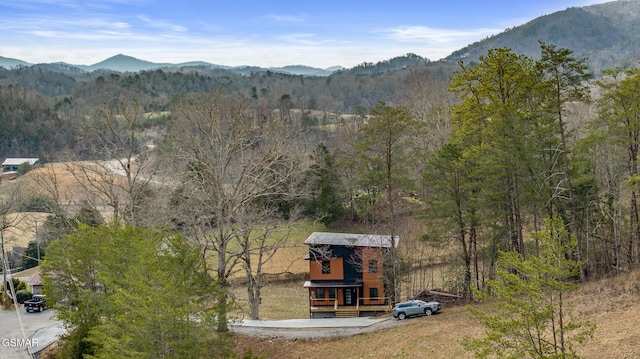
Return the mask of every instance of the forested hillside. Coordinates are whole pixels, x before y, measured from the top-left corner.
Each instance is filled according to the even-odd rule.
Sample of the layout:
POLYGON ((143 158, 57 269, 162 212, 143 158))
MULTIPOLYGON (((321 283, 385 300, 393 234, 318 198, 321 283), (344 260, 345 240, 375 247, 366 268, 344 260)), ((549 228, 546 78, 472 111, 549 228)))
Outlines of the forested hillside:
POLYGON ((525 24, 507 29, 501 33, 470 45, 451 54, 447 59, 453 61, 458 60, 475 61, 489 49, 503 47, 511 48, 515 52, 535 58, 539 55, 539 41, 570 49, 574 51, 576 57, 586 57, 593 72, 600 76, 602 69, 611 68, 626 63, 637 63, 640 25, 640 2, 633 0, 621 0, 606 3, 578 8, 571 8, 534 19, 525 24))
POLYGON ((215 92, 243 96, 258 106, 275 110, 284 107, 301 111, 295 120, 298 126, 335 122, 341 114, 351 114, 368 109, 381 100, 395 105, 403 102, 404 90, 409 82, 424 77, 445 81, 451 73, 453 65, 441 64, 432 68, 425 66, 422 61, 408 61, 390 71, 380 71, 367 75, 359 75, 357 70, 340 72, 330 77, 305 77, 267 71, 263 71, 242 75, 224 70, 199 67, 145 71, 138 73, 123 73, 103 71, 89 73, 69 74, 42 66, 25 67, 12 70, 0 69, 0 81, 2 101, 1 117, 5 131, 0 132, 0 151, 5 157, 34 156, 57 158, 59 151, 67 147, 80 156, 90 155, 75 148, 74 139, 86 117, 105 107, 115 98, 135 96, 138 102, 147 112, 168 110, 173 99, 180 95, 203 92, 215 92), (21 126, 34 121, 42 122, 42 126, 21 126), (38 133, 30 133, 35 127, 41 127, 38 133), (59 124, 52 127, 48 123, 59 124))

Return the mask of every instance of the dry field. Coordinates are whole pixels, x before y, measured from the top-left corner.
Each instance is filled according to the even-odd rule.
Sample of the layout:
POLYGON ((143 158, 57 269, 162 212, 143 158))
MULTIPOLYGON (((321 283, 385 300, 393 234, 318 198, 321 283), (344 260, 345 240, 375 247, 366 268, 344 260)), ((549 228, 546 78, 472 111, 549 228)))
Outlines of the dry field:
MULTIPOLYGON (((24 175, 13 180, 2 179, 0 190, 0 196, 3 202, 9 204, 18 200, 38 195, 53 196, 53 193, 57 193, 63 206, 71 206, 88 197, 70 171, 67 163, 52 163, 35 169, 24 175)), ((6 225, 4 233, 5 250, 10 251, 15 247, 27 247, 28 243, 36 238, 35 234, 39 226, 43 225, 49 213, 24 212, 22 213, 9 213, 3 220, 6 225)), ((107 219, 110 214, 105 211, 104 215, 107 219)))
POLYGON ((8 213, 4 220, 7 226, 3 233, 5 249, 6 251, 10 251, 15 247, 21 247, 26 248, 29 242, 35 240, 37 228, 43 224, 49 214, 47 213, 25 212, 21 213, 8 213))
MULTIPOLYGON (((473 358, 472 353, 466 352, 460 343, 463 338, 483 335, 482 327, 470 318, 466 308, 461 306, 442 309, 442 313, 434 316, 409 319, 399 325, 375 332, 343 338, 308 340, 286 340, 275 338, 259 338, 237 335, 237 348, 239 352, 250 346, 255 354, 266 354, 271 358, 431 358, 436 359, 473 358)), ((597 325, 594 337, 577 349, 580 358, 593 359, 640 359, 640 269, 614 278, 603 279, 585 284, 571 296, 571 302, 575 305, 574 314, 597 325)), ((305 299, 306 291, 297 289, 303 285, 298 282, 298 287, 288 284, 270 285, 264 293, 262 310, 265 316, 272 319, 289 318, 292 311, 302 312, 308 315, 305 299)))

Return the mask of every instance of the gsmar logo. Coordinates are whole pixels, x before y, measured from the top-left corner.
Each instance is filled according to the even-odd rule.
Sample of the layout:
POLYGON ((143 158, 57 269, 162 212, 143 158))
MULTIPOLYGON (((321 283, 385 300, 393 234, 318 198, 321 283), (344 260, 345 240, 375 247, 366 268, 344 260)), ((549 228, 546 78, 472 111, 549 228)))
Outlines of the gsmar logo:
POLYGON ((0 346, 5 347, 33 347, 38 346, 38 339, 36 338, 4 338, 0 340, 0 346))

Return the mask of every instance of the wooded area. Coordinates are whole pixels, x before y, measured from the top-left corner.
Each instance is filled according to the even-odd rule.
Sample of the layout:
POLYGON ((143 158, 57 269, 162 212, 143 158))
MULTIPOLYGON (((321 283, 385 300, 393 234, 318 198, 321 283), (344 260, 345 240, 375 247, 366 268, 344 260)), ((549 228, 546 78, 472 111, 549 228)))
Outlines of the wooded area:
MULTIPOLYGON (((575 245, 563 249, 567 258, 580 265, 570 279, 583 281, 634 268, 640 261, 640 215, 638 209, 638 155, 640 123, 639 95, 640 71, 634 68, 610 70, 594 82, 584 60, 575 58, 570 51, 542 43, 538 61, 505 49, 492 49, 474 66, 462 62, 454 73, 424 63, 395 71, 365 75, 341 74, 325 78, 295 76, 266 72, 244 76, 195 68, 172 72, 159 70, 134 74, 92 73, 73 77, 30 68, 0 72, 2 77, 19 83, 0 87, 0 152, 7 157, 37 156, 49 163, 30 172, 40 189, 3 197, 3 217, 20 206, 51 213, 40 234, 44 251, 50 244, 52 259, 46 260, 51 286, 62 277, 54 259, 63 263, 61 237, 70 233, 69 241, 92 240, 91 228, 107 222, 113 232, 99 235, 118 241, 143 228, 165 228, 179 234, 180 241, 198 253, 200 259, 183 265, 205 264, 217 284, 203 310, 214 314, 218 331, 225 333, 232 304, 226 293, 229 279, 238 272, 245 272, 251 318, 259 318, 260 288, 266 285, 263 268, 301 220, 321 221, 330 228, 360 227, 364 233, 387 234, 403 238, 384 265, 389 295, 397 300, 414 297, 426 289, 442 290, 473 301, 495 278, 501 253, 512 253, 525 260, 545 253, 536 233, 558 231, 544 225, 553 218, 575 238, 575 245), (51 166, 60 161, 78 184, 70 200, 51 166)), ((56 299, 78 299, 91 293, 99 300, 107 282, 123 291, 137 291, 136 283, 121 284, 106 265, 101 284, 58 292, 56 299)), ((99 344, 111 327, 84 328, 92 354, 119 349, 99 344)), ((185 282, 188 300, 199 293, 191 280, 185 282)), ((125 259, 148 267, 156 264, 122 254, 125 259)), ((11 188, 11 181, 2 180, 1 187, 11 188)), ((144 351, 143 343, 137 343, 134 351, 144 351)), ((188 330, 202 330, 196 323, 188 330)), ((143 234, 156 239, 156 232, 143 234)))

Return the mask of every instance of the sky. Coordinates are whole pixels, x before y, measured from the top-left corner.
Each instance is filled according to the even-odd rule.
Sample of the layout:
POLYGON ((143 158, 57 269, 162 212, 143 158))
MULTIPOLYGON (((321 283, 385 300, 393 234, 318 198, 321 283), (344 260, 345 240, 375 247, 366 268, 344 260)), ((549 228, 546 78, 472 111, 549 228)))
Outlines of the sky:
POLYGON ((79 65, 92 65, 117 54, 124 54, 152 62, 173 63, 204 61, 217 65, 276 67, 291 65, 303 65, 321 68, 340 66, 349 68, 365 62, 376 62, 411 53, 433 60, 438 60, 467 45, 539 17, 571 7, 578 7, 607 2, 607 0, 421 0, 369 1, 333 0, 316 1, 302 0, 273 1, 199 0, 0 0, 0 56, 18 59, 31 63, 64 62, 79 65))

